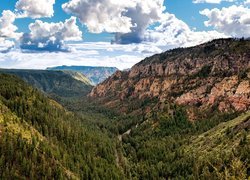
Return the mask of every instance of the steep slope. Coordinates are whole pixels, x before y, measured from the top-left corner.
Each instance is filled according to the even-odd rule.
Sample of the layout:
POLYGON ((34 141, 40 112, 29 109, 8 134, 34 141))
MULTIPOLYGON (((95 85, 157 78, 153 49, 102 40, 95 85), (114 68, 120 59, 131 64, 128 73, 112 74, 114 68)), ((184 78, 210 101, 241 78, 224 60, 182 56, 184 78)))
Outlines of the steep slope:
POLYGON ((94 85, 98 84, 102 82, 107 78, 112 75, 112 74, 118 70, 117 68, 113 67, 99 67, 81 66, 60 66, 56 67, 46 68, 49 70, 55 70, 70 71, 79 72, 83 74, 90 79, 93 85, 94 85))
POLYGON ((93 125, 86 125, 85 121, 72 113, 67 111, 60 105, 54 101, 47 98, 42 94, 25 83, 22 80, 11 75, 0 74, 0 167, 0 178, 3 179, 98 179, 102 178, 107 179, 115 179, 122 178, 122 174, 115 164, 115 143, 106 134, 101 132, 98 128, 93 125))
POLYGON ((6 69, 0 69, 0 73, 6 73, 15 75, 19 77, 34 87, 35 87, 49 95, 56 98, 58 97, 61 98, 79 98, 85 96, 91 91, 92 87, 92 86, 89 80, 85 76, 81 74, 76 72, 60 71, 55 71, 33 70, 26 70, 6 69))
MULTIPOLYGON (((249 112, 226 122, 222 122, 214 127, 214 120, 199 121, 192 123, 188 121, 182 111, 176 110, 174 116, 170 116, 166 114, 160 118, 157 122, 152 119, 131 130, 130 134, 123 135, 122 142, 124 153, 121 161, 126 168, 129 169, 133 179, 248 179, 250 175, 249 169, 250 165, 249 159, 250 157, 250 114, 249 112)), ((225 121, 224 117, 217 117, 215 121, 225 121)))
POLYGON ((195 119, 195 109, 203 110, 212 109, 218 109, 222 112, 237 111, 245 111, 250 108, 250 40, 236 39, 219 39, 195 47, 187 48, 180 48, 172 50, 147 58, 134 66, 130 71, 119 71, 93 89, 89 96, 95 99, 109 107, 114 107, 123 112, 136 112, 144 107, 144 111, 150 111, 154 108, 158 109, 162 109, 165 103, 169 102, 190 107, 188 111, 190 119, 195 119))

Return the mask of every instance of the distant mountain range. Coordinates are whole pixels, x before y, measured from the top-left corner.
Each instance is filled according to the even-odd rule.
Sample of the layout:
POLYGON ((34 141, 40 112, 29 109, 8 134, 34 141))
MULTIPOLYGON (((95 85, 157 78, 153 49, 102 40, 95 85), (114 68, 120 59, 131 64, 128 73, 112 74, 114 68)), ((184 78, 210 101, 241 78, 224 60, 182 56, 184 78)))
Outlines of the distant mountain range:
POLYGON ((53 67, 47 68, 47 70, 51 70, 72 71, 79 72, 83 74, 88 78, 90 79, 93 85, 96 85, 102 82, 107 78, 117 71, 118 69, 115 67, 100 67, 82 66, 59 66, 57 67, 53 67))
POLYGON ((29 84, 36 88, 52 97, 56 98, 79 98, 85 96, 90 92, 93 86, 92 86, 90 81, 87 77, 82 74, 77 72, 67 71, 60 71, 38 70, 28 70, 8 69, 0 69, 0 73, 3 73, 15 75, 27 82, 29 84))

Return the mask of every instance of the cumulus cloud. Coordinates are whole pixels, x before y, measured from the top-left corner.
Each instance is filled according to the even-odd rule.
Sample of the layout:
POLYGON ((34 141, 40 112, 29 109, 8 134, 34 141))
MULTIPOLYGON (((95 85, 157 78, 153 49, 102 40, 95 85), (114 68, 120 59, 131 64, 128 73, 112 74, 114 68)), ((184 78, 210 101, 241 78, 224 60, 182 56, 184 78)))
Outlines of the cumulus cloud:
POLYGON ((19 14, 19 17, 28 17, 35 18, 48 17, 52 17, 54 13, 53 6, 55 4, 55 0, 19 0, 16 4, 15 6, 17 10, 22 12, 23 13, 19 14))
POLYGON ((122 33, 130 32, 130 27, 132 26, 131 21, 131 19, 123 15, 124 11, 125 13, 125 8, 126 4, 130 6, 131 4, 130 2, 118 0, 70 0, 69 2, 62 5, 62 7, 67 13, 71 13, 78 17, 82 23, 86 25, 89 31, 93 33, 100 33, 104 31, 107 32, 124 32, 122 33))
POLYGON ((12 38, 17 39, 21 34, 16 32, 18 28, 13 24, 16 18, 15 14, 12 12, 8 10, 6 10, 2 12, 2 16, 0 18, 0 40, 3 39, 1 40, 8 38, 12 38))
POLYGON ((15 44, 13 40, 10 39, 18 39, 22 34, 16 32, 18 28, 13 24, 16 18, 15 14, 8 10, 2 12, 2 16, 0 18, 0 53, 6 53, 10 51, 13 48, 15 44))
POLYGON ((78 41, 82 39, 82 32, 81 32, 76 24, 76 19, 75 17, 71 17, 70 19, 65 20, 65 22, 53 23, 49 23, 38 20, 37 20, 29 25, 30 33, 26 33, 22 36, 20 46, 23 49, 29 50, 46 51, 69 51, 68 47, 66 47, 64 42, 67 41, 78 41))
POLYGON ((218 31, 234 37, 249 37, 250 35, 250 10, 248 7, 232 5, 233 6, 227 7, 223 7, 225 8, 219 9, 215 8, 210 10, 206 9, 200 12, 200 14, 201 14, 208 17, 208 21, 205 21, 205 25, 214 27, 218 31))
POLYGON ((235 0, 193 0, 193 3, 208 3, 219 4, 223 1, 229 2, 233 2, 235 0))
MULTIPOLYGON (((129 0, 125 1, 115 0, 70 0, 69 2, 62 5, 63 9, 68 13, 71 13, 77 16, 83 24, 85 24, 90 32, 100 33, 101 32, 110 32, 115 33, 114 39, 112 41, 113 44, 126 44, 148 42, 148 43, 153 42, 165 46, 172 47, 193 45, 207 41, 216 38, 225 37, 225 35, 216 31, 202 32, 191 31, 188 25, 174 16, 164 11, 165 11, 164 0, 129 0), (151 25, 157 25, 156 28, 150 30, 151 25)), ((206 2, 215 2, 215 0, 206 0, 206 2)), ((154 51, 159 52, 155 47, 154 51)))
POLYGON ((141 42, 143 34, 150 24, 152 24, 160 20, 162 15, 165 8, 163 5, 164 0, 129 0, 125 1, 117 0, 72 0, 67 3, 63 4, 62 7, 67 13, 71 13, 78 17, 82 23, 86 25, 89 31, 93 33, 108 32, 113 33, 117 33, 113 42, 116 43, 122 44, 137 43, 141 42))
POLYGON ((137 0, 134 7, 128 7, 126 13, 123 14, 130 18, 133 25, 130 30, 132 31, 128 33, 123 33, 117 32, 114 39, 113 43, 123 44, 138 43, 142 42, 144 34, 146 30, 150 25, 160 21, 163 15, 163 11, 165 10, 164 4, 163 6, 164 1, 162 0, 147 0, 141 1, 143 0, 137 0))
POLYGON ((147 30, 147 31, 144 36, 144 42, 149 42, 153 43, 158 46, 162 46, 165 50, 172 48, 179 47, 185 47, 192 46, 203 43, 210 40, 223 37, 227 37, 225 35, 216 31, 197 31, 191 30, 189 26, 187 24, 175 17, 175 15, 169 13, 165 13, 165 17, 162 20, 161 24, 154 29, 152 30, 147 30))

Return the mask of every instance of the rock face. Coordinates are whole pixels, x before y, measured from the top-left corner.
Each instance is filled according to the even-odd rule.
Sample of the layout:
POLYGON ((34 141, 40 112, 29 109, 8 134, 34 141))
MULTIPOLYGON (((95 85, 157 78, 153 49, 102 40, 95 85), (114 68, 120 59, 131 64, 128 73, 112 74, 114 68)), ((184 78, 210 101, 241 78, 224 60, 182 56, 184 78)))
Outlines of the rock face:
POLYGON ((95 87, 89 95, 91 98, 96 98, 106 105, 116 107, 121 103, 124 107, 128 106, 134 101, 142 101, 146 99, 157 99, 157 103, 166 101, 190 107, 195 107, 199 109, 205 109, 209 107, 215 107, 224 112, 232 110, 237 111, 242 111, 250 109, 250 40, 219 39, 195 47, 187 48, 181 48, 173 50, 147 58, 134 66, 130 71, 123 72, 119 71, 99 85, 95 87))

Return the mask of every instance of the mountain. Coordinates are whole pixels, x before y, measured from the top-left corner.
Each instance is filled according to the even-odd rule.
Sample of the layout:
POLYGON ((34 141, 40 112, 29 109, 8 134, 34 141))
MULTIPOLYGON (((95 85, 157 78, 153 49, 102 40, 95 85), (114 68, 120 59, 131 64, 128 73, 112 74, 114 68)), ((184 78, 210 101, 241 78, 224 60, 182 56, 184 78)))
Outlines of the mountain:
POLYGON ((163 104, 173 103, 187 107, 187 111, 189 118, 195 120, 197 111, 207 111, 208 109, 217 110, 221 112, 229 112, 234 111, 243 112, 250 109, 250 41, 242 39, 219 39, 193 47, 187 48, 179 48, 155 55, 144 60, 133 66, 130 71, 118 71, 113 75, 102 83, 95 87, 89 95, 92 99, 96 99, 107 107, 115 108, 122 112, 128 113, 129 112, 138 113, 138 111, 148 112, 165 108, 163 104))
POLYGON ((88 78, 87 78, 83 75, 80 73, 68 71, 59 71, 37 70, 27 70, 7 69, 0 69, 0 73, 6 73, 15 75, 19 77, 34 87, 35 87, 44 92, 52 97, 57 98, 67 98, 65 99, 74 98, 80 98, 84 96, 90 92, 92 88, 92 86, 88 78))
MULTIPOLYGON (((44 95, 38 88, 34 88, 16 76, 0 73, 0 179, 250 179, 250 114, 248 102, 249 97, 249 40, 219 39, 194 47, 171 50, 164 53, 152 56, 137 64, 129 71, 119 71, 93 89, 87 98, 76 96, 62 105, 56 102, 57 98, 52 95, 53 100, 44 95)), ((70 78, 58 83, 66 72, 52 72, 60 75, 50 77, 44 70, 36 73, 29 73, 37 80, 31 82, 47 82, 57 89, 56 94, 67 89, 67 94, 74 90, 74 86, 70 87, 68 83, 76 79, 83 81, 82 76, 71 71, 66 76, 70 78)), ((62 93, 64 100, 66 94, 62 93)), ((25 77, 29 76, 28 72, 25 77)))
POLYGON ((47 70, 55 70, 70 71, 79 72, 83 74, 90 79, 93 85, 94 85, 98 84, 102 82, 107 78, 117 71, 118 69, 114 67, 99 67, 81 66, 57 66, 59 67, 55 67, 47 68, 47 70))
POLYGON ((122 178, 121 172, 116 165, 115 160, 115 141, 109 138, 107 134, 102 132, 94 125, 86 122, 86 118, 82 118, 66 110, 59 104, 53 100, 49 99, 37 90, 33 88, 14 75, 0 74, 0 167, 0 179, 103 179, 115 179, 122 178))
MULTIPOLYGON (((118 71, 102 83, 93 88, 92 92, 88 95, 91 101, 104 108, 111 109, 113 113, 103 111, 110 116, 110 124, 116 127, 119 133, 117 138, 120 142, 121 149, 118 154, 119 159, 118 163, 123 169, 129 179, 249 179, 250 174, 249 170, 250 166, 249 158, 250 150, 249 142, 250 138, 249 114, 250 106, 250 41, 241 39, 218 39, 195 47, 174 49, 145 59, 134 66, 128 71, 118 71)), ((106 124, 104 125, 109 129, 115 129, 106 124)))

